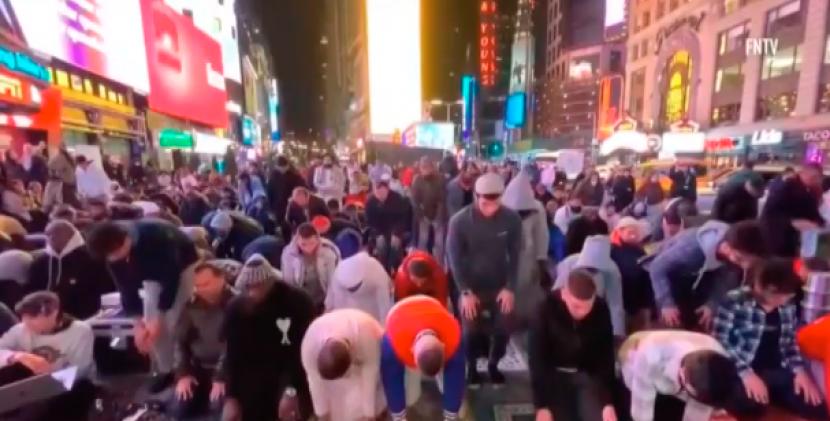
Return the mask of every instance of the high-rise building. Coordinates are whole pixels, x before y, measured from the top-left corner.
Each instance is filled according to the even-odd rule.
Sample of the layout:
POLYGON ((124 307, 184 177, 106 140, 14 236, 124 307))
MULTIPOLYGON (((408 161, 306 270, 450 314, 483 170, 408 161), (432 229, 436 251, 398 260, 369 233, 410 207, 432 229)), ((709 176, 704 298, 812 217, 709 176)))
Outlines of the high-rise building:
POLYGON ((478 54, 479 60, 480 102, 477 117, 479 135, 482 140, 500 139, 503 137, 505 102, 508 93, 512 71, 511 57, 516 25, 517 0, 480 0, 480 10, 478 54))

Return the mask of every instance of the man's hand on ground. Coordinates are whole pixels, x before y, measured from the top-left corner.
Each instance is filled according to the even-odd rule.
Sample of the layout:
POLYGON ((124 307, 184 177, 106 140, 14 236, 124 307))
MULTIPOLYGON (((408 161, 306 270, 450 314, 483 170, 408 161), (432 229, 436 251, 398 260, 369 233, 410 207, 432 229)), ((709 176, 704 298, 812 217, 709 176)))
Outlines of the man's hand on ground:
POLYGON ((535 420, 538 421, 554 421, 553 415, 552 415, 551 411, 545 408, 537 410, 535 420))
POLYGON ((479 301, 475 294, 471 292, 466 292, 461 295, 460 302, 460 307, 461 313, 463 318, 470 321, 474 320, 478 316, 478 311, 479 301))
POLYGON ((210 402, 217 402, 224 398, 226 391, 226 387, 224 382, 214 381, 210 392, 210 402))
POLYGON ((680 326, 680 313, 678 308, 674 307, 664 307, 661 311, 661 320, 666 327, 676 328, 680 326))
POLYGON ((607 405, 603 408, 602 415, 602 421, 617 421, 617 416, 614 407, 611 405, 607 405))
POLYGON ((769 402, 768 390, 763 380, 756 374, 753 372, 742 377, 743 382, 747 396, 754 401, 763 404, 768 404, 769 402))
POLYGON ((815 384, 809 376, 804 370, 799 370, 795 373, 794 382, 794 387, 795 393, 803 398, 805 402, 811 405, 819 405, 822 401, 822 396, 815 384))
POLYGON ((698 308, 695 313, 698 317, 698 323, 701 328, 705 331, 710 331, 711 329, 713 318, 713 312, 711 308, 705 305, 698 308))
POLYGON ((514 296, 513 292, 507 289, 502 289, 499 293, 496 299, 498 304, 500 305, 500 309, 503 314, 508 314, 513 311, 514 301, 514 296))
POLYGON ((175 392, 176 396, 179 401, 186 401, 192 399, 193 395, 193 386, 198 384, 195 378, 191 376, 183 376, 178 380, 175 388, 175 392))

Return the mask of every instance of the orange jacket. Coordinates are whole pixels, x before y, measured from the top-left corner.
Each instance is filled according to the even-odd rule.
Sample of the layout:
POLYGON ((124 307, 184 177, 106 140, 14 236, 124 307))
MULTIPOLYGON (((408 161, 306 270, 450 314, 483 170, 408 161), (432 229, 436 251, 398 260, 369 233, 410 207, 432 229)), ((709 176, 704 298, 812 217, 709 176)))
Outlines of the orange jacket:
POLYGON ((386 322, 386 334, 397 357, 406 367, 416 368, 415 358, 413 354, 413 347, 415 339, 420 332, 426 330, 432 330, 445 346, 444 353, 446 359, 452 357, 459 348, 461 341, 461 330, 458 320, 446 309, 444 305, 433 298, 426 296, 414 296, 403 300, 394 305, 387 315, 386 322))
POLYGON ((429 295, 437 300, 441 303, 446 305, 448 301, 448 280, 443 268, 438 263, 431 254, 419 250, 412 252, 405 258, 397 271, 394 279, 395 295, 395 300, 399 301, 403 299, 414 295, 421 294, 429 295), (432 276, 430 280, 431 284, 426 291, 419 289, 411 280, 409 274, 408 267, 411 262, 417 260, 425 260, 431 269, 432 276))
MULTIPOLYGON (((824 368, 825 385, 830 391, 830 315, 825 315, 812 323, 803 327, 797 333, 797 341, 802 354, 809 359, 818 361, 822 363, 824 368)), ((828 408, 830 408, 830 401, 828 401, 828 408)))

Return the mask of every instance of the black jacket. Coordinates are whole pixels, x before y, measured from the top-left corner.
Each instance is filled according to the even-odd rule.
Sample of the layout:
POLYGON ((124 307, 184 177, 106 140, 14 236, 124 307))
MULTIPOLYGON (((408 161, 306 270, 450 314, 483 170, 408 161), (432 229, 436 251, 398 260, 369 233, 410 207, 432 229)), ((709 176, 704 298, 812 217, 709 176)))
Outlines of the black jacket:
POLYGON ((142 314, 142 301, 139 294, 143 281, 149 281, 159 283, 162 289, 158 306, 161 311, 168 311, 174 303, 179 289, 180 278, 183 271, 198 260, 198 253, 192 240, 176 226, 164 221, 152 219, 124 222, 128 229, 132 246, 129 258, 119 262, 110 262, 109 265, 115 276, 115 281, 122 298, 122 305, 129 316, 142 314))
POLYGON ((669 173, 669 176, 672 181, 670 193, 670 197, 673 198, 678 197, 685 198, 695 203, 697 199, 697 181, 695 172, 691 170, 682 171, 672 168, 669 173))
MULTIPOLYGON (((245 247, 252 242, 265 234, 261 225, 255 220, 240 213, 232 212, 230 215, 233 222, 233 226, 227 237, 220 239, 215 250, 215 257, 219 259, 228 259, 241 260, 245 247)), ((203 225, 211 235, 211 243, 216 239, 215 231, 210 226, 210 221, 217 211, 213 211, 204 217, 202 221, 208 223, 203 225)))
POLYGON ((366 215, 369 228, 377 233, 385 236, 396 235, 403 239, 408 238, 411 233, 413 218, 411 203, 398 193, 390 190, 387 199, 382 202, 373 195, 367 200, 366 209, 366 215))
POLYGON ((303 208, 293 202, 289 202, 285 215, 285 220, 291 232, 285 233, 286 238, 286 242, 289 242, 296 229, 303 223, 310 222, 315 216, 321 216, 330 217, 328 209, 324 201, 312 193, 309 197, 308 208, 303 208))
POLYGON ((751 195, 747 190, 743 183, 724 185, 719 191, 712 207, 711 218, 731 224, 746 220, 754 220, 758 218, 758 199, 751 195))
POLYGON ((577 321, 573 319, 561 297, 561 291, 557 290, 548 295, 540 305, 529 335, 529 369, 531 376, 534 404, 536 408, 553 408, 555 398, 557 368, 569 368, 590 375, 601 390, 599 398, 606 404, 611 404, 610 385, 614 384, 615 368, 615 361, 613 335, 610 313, 606 304, 602 299, 597 298, 591 311, 584 319, 577 321))
POLYGON ((248 296, 238 296, 231 301, 228 307, 222 331, 227 346, 224 370, 228 377, 228 396, 236 398, 243 397, 255 391, 257 396, 261 396, 260 388, 272 388, 276 392, 281 387, 290 385, 300 391, 301 397, 307 389, 306 375, 303 369, 301 359, 301 343, 308 327, 316 315, 315 309, 310 297, 301 289, 277 281, 262 302, 251 307, 248 296), (287 336, 283 334, 283 330, 287 325, 287 336))
POLYGON ((280 218, 286 215, 286 209, 290 198, 295 188, 300 187, 305 187, 306 183, 302 176, 293 168, 290 168, 284 172, 275 169, 271 172, 267 182, 266 188, 269 201, 273 214, 280 218))
POLYGON ((622 280, 623 298, 624 307, 630 315, 642 309, 652 308, 654 304, 651 282, 648 272, 644 269, 640 261, 646 254, 642 247, 625 244, 613 245, 611 251, 611 258, 620 270, 622 280))
POLYGON ((27 293, 44 290, 54 291, 59 297, 64 311, 75 318, 82 319, 87 319, 95 315, 100 309, 100 296, 105 293, 115 291, 115 285, 105 263, 97 260, 92 257, 85 245, 81 242, 77 248, 65 250, 65 254, 57 254, 48 249, 35 253, 29 274, 29 281, 27 285, 27 293))
POLYGON ((771 187, 768 198, 765 204, 762 215, 762 219, 786 219, 791 221, 797 219, 803 219, 814 222, 822 226, 825 222, 819 212, 819 194, 810 191, 798 177, 795 177, 779 183, 775 183, 771 187))
POLYGON ((633 177, 629 176, 621 176, 616 177, 612 185, 612 192, 614 199, 614 206, 619 213, 633 202, 635 194, 635 182, 633 177))

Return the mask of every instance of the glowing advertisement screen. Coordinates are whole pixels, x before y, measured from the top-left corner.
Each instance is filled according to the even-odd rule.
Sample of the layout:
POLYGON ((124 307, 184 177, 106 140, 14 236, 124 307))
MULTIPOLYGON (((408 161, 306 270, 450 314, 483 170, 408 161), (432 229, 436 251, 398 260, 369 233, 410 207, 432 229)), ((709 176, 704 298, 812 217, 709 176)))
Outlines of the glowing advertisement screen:
POLYGON ((367 0, 368 55, 370 107, 370 124, 372 134, 387 135, 402 131, 411 124, 421 120, 422 109, 421 49, 420 18, 420 0, 367 0))
POLYGON ((99 75, 119 82, 145 93, 150 89, 146 56, 142 53, 145 49, 139 0, 10 0, 26 44, 31 48, 99 75))
POLYGON ((455 132, 453 123, 419 123, 415 129, 415 146, 424 148, 448 150, 454 149, 455 143, 454 138, 455 132))
POLYGON ((506 102, 505 113, 505 123, 508 128, 518 128, 524 126, 526 118, 526 94, 523 92, 517 92, 509 95, 506 102))

